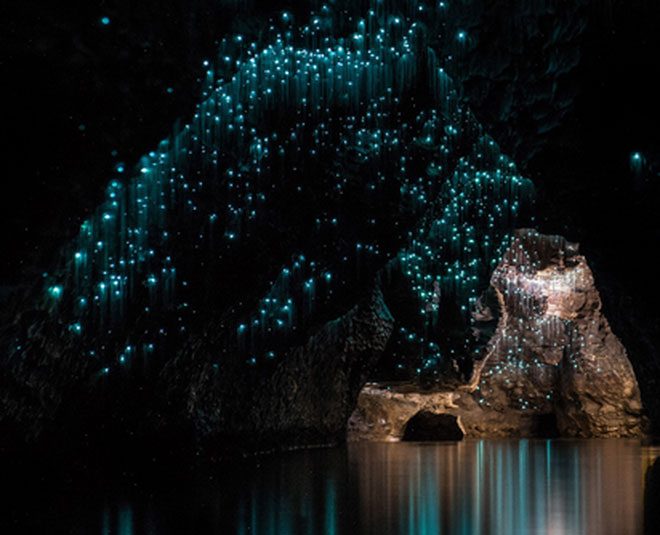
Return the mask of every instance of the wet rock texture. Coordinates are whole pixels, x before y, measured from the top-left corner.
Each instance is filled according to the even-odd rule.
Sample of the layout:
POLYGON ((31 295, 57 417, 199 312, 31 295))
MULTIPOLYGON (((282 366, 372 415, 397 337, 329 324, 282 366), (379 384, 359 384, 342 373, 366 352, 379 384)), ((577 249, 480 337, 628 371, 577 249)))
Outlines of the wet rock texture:
POLYGON ((414 387, 403 385, 395 385, 383 386, 373 383, 368 383, 361 391, 358 400, 357 406, 348 422, 348 441, 398 441, 403 438, 408 422, 417 414, 421 413, 434 414, 456 414, 455 410, 460 408, 454 403, 460 394, 451 391, 431 393, 417 392, 414 387))
POLYGON ((639 436, 642 432, 641 400, 637 382, 623 346, 614 334, 602 312, 601 300, 591 271, 584 256, 578 255, 578 247, 557 236, 543 236, 531 230, 518 231, 510 247, 492 276, 491 283, 499 302, 501 315, 496 333, 472 383, 482 405, 497 411, 513 409, 540 414, 556 414, 558 430, 562 436, 639 436))
MULTIPOLYGON (((381 292, 376 286, 370 295, 343 316, 326 324, 302 346, 294 348, 270 370, 261 370, 253 376, 236 373, 218 373, 207 360, 193 375, 193 379, 183 394, 186 401, 186 418, 194 423, 196 435, 207 443, 231 445, 243 451, 290 445, 321 444, 343 440, 347 421, 356 404, 357 397, 369 374, 381 356, 394 326, 394 321, 383 299, 381 292)), ((197 358, 206 351, 194 350, 197 358)), ((174 377, 181 376, 178 369, 174 377)))
POLYGON ((378 287, 374 285, 358 303, 343 315, 320 326, 304 343, 269 363, 250 369, 238 358, 221 369, 213 364, 223 338, 214 321, 210 321, 205 335, 191 339, 190 344, 174 358, 148 387, 130 381, 128 376, 103 386, 84 380, 90 373, 89 360, 83 360, 49 318, 25 318, 25 327, 32 335, 24 359, 10 362, 1 378, 0 403, 0 450, 23 450, 26 445, 67 453, 71 448, 110 449, 113 456, 128 444, 152 444, 155 451, 162 447, 172 452, 189 448, 215 456, 238 454, 298 446, 336 443, 344 440, 346 424, 368 375, 381 357, 394 326, 394 321, 378 287))
POLYGON ((498 316, 496 331, 488 343, 485 357, 477 362, 469 384, 453 392, 420 393, 407 391, 401 387, 371 386, 363 390, 349 427, 349 439, 399 440, 407 420, 422 410, 460 416, 468 436, 546 436, 554 434, 575 437, 634 437, 644 434, 645 425, 637 382, 623 346, 612 331, 601 310, 601 301, 585 257, 578 254, 578 247, 559 236, 544 236, 532 230, 517 231, 510 247, 491 277, 491 290, 499 306, 493 311, 485 298, 475 311, 475 336, 498 316))
POLYGON ((70 436, 72 428, 81 435, 97 432, 107 438, 113 426, 130 434, 141 432, 158 436, 189 434, 199 445, 256 451, 296 445, 325 444, 342 440, 348 423, 348 440, 401 440, 415 415, 451 414, 467 437, 549 436, 608 437, 641 436, 645 426, 638 386, 625 350, 606 322, 590 268, 575 246, 560 237, 519 230, 491 279, 490 295, 485 295, 474 311, 475 336, 488 336, 484 357, 477 361, 469 383, 446 391, 420 391, 418 386, 364 384, 384 353, 395 324, 378 283, 348 313, 319 327, 305 342, 274 361, 247 371, 244 362, 237 360, 221 371, 213 363, 223 339, 211 320, 205 335, 196 337, 162 371, 155 386, 139 399, 127 387, 126 394, 85 386, 83 379, 90 371, 48 318, 28 317, 14 328, 29 330, 30 344, 23 359, 11 363, 2 379, 5 386, 0 393, 0 422, 11 420, 26 437, 53 437, 43 430, 70 436), (103 428, 91 429, 91 421, 104 421, 103 428), (103 407, 108 414, 98 414, 93 407, 103 407), (111 425, 109 415, 121 415, 111 425))
POLYGON ((356 409, 350 417, 347 432, 347 439, 351 442, 369 441, 392 442, 403 440, 408 423, 419 414, 426 413, 456 417, 465 436, 470 437, 495 438, 518 437, 554 437, 558 435, 554 414, 541 414, 513 409, 499 411, 485 409, 474 396, 465 391, 452 390, 420 392, 415 385, 387 384, 370 383, 366 385, 360 393, 356 409))

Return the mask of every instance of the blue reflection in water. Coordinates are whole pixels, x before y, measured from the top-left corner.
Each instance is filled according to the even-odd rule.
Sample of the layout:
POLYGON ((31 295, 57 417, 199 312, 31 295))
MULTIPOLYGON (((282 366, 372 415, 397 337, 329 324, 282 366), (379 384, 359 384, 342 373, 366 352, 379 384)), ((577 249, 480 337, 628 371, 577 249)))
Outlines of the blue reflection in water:
MULTIPOLYGON (((101 529, 100 531, 102 535, 110 535, 114 534, 121 535, 134 535, 133 505, 129 503, 124 502, 115 507, 106 504, 103 508, 101 515, 101 529)), ((144 533, 149 532, 146 530, 140 530, 144 533)), ((148 524, 145 524, 144 528, 148 528, 148 524)))
POLYGON ((360 533, 398 533, 415 534, 436 533, 459 534, 608 534, 642 533, 643 456, 639 444, 633 441, 522 441, 476 441, 447 445, 390 444, 354 445, 350 450, 351 469, 357 474, 359 507, 357 528, 360 533))
POLYGON ((199 533, 259 535, 294 534, 445 534, 449 535, 526 534, 632 534, 644 532, 643 517, 647 517, 647 533, 658 533, 660 478, 660 449, 643 447, 636 441, 614 440, 573 441, 555 440, 506 441, 472 440, 456 443, 353 444, 345 448, 300 451, 258 458, 199 471, 185 477, 152 479, 97 486, 93 489, 50 489, 42 496, 28 495, 21 504, 14 502, 9 531, 0 528, 0 533, 20 532, 119 535, 199 533), (18 530, 16 518, 30 531, 18 530))

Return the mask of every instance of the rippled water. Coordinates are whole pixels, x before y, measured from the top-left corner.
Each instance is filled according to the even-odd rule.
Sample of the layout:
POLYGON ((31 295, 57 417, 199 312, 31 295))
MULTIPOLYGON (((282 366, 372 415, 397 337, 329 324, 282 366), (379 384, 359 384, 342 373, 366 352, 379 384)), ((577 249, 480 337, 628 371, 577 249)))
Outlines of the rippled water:
POLYGON ((299 451, 253 459, 181 478, 148 483, 129 480, 120 485, 99 485, 92 489, 71 488, 58 492, 50 490, 46 498, 32 499, 21 511, 16 504, 9 516, 14 527, 39 533, 158 534, 187 533, 295 534, 299 533, 450 534, 611 534, 660 533, 658 491, 660 484, 660 449, 643 447, 637 441, 613 440, 568 441, 564 440, 529 440, 511 441, 469 440, 459 443, 352 444, 344 448, 299 451))

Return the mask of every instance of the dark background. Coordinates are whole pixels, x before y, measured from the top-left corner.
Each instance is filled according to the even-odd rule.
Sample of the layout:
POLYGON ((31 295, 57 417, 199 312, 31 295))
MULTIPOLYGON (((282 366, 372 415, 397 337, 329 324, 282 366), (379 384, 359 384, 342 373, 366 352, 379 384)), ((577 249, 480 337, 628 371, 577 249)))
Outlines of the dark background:
MULTIPOLYGON (((76 233, 78 226, 101 199, 106 184, 120 161, 130 167, 168 133, 175 120, 190 115, 199 98, 201 61, 214 55, 215 42, 228 30, 246 30, 282 7, 295 8, 291 2, 214 0, 50 2, 23 0, 3 3, 0 14, 3 22, 1 68, 3 84, 3 182, 0 197, 0 297, 35 280, 49 266, 59 246, 76 233)), ((660 8, 656 2, 642 0, 553 2, 540 38, 552 42, 553 18, 580 16, 585 28, 569 46, 560 42, 567 55, 579 50, 579 63, 568 73, 571 90, 566 113, 543 112, 553 120, 531 118, 518 111, 532 105, 538 93, 523 75, 507 83, 520 86, 516 109, 495 115, 488 99, 470 103, 485 127, 538 186, 537 223, 542 231, 560 233, 570 240, 579 241, 593 268, 612 324, 632 352, 647 352, 642 360, 658 362, 658 251, 660 244, 660 219, 657 208, 660 197, 660 148, 658 86, 660 75, 660 8), (629 163, 633 151, 642 154, 641 170, 634 174, 629 163)), ((486 17, 493 15, 525 25, 525 2, 482 2, 488 14, 480 19, 481 43, 474 56, 511 40, 510 29, 486 17)), ((527 58, 528 80, 543 70, 540 58, 527 58)))

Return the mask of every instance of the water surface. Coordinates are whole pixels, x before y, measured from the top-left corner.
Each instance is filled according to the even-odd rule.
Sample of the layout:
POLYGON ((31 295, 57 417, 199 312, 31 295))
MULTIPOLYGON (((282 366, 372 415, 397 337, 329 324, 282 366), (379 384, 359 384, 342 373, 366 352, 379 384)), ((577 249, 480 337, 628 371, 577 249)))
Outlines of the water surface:
POLYGON ((135 535, 139 534, 211 533, 268 534, 368 534, 613 534, 660 533, 655 492, 660 485, 660 448, 642 447, 638 441, 614 440, 569 441, 565 440, 468 440, 458 443, 352 444, 343 448, 303 450, 242 461, 191 473, 190 477, 150 480, 124 478, 121 483, 100 483, 89 488, 74 485, 40 494, 37 488, 32 495, 14 502, 8 519, 15 532, 135 535))

